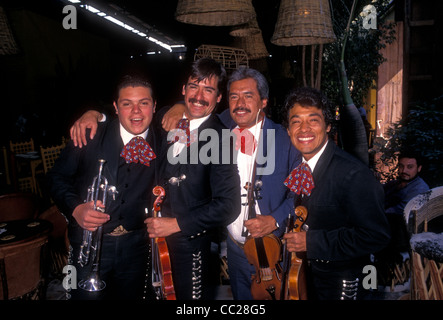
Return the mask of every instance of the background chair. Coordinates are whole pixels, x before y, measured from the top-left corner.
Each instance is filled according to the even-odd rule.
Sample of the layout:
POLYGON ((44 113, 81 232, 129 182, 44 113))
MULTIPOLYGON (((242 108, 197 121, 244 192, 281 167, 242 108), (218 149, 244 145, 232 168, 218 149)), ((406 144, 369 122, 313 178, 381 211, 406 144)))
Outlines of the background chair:
POLYGON ((38 183, 41 187, 39 189, 40 194, 44 199, 48 200, 50 205, 52 205, 53 201, 49 194, 47 189, 44 186, 44 181, 46 173, 52 168, 55 162, 66 145, 64 139, 62 139, 62 143, 59 145, 48 147, 44 147, 40 146, 41 157, 43 164, 43 168, 42 175, 39 175, 38 179, 38 183))
POLYGON ((32 140, 32 137, 29 141, 19 142, 14 142, 10 141, 10 151, 14 154, 23 154, 29 152, 35 151, 33 138, 32 140))
POLYGON ((49 269, 48 271, 55 277, 61 279, 63 278, 63 269, 68 263, 69 243, 67 231, 68 223, 66 219, 56 206, 54 204, 37 217, 40 219, 46 220, 52 223, 52 229, 49 235, 48 243, 49 269))
POLYGON ((61 152, 65 147, 65 143, 63 141, 62 144, 55 146, 48 147, 44 147, 40 146, 41 155, 43 163, 43 169, 45 174, 50 170, 59 156, 61 152))
POLYGON ((415 197, 409 201, 405 208, 404 217, 411 235, 411 254, 412 258, 411 279, 411 300, 443 300, 443 219, 443 187, 438 187, 415 197))
POLYGON ((0 195, 0 222, 4 221, 24 219, 29 219, 36 218, 39 212, 39 204, 38 200, 34 194, 30 193, 9 193, 11 194, 0 195))
POLYGON ((44 291, 44 279, 42 276, 42 248, 47 241, 48 235, 43 235, 28 241, 15 244, 0 246, 0 300, 4 300, 21 298, 26 299, 43 299, 45 294, 44 291))
POLYGON ((30 192, 39 193, 35 176, 37 172, 37 168, 41 163, 41 159, 27 159, 30 161, 19 161, 17 155, 36 151, 35 149, 34 142, 31 137, 30 140, 22 142, 14 142, 10 141, 10 149, 11 161, 14 179, 14 181, 16 184, 16 190, 24 192, 30 192))

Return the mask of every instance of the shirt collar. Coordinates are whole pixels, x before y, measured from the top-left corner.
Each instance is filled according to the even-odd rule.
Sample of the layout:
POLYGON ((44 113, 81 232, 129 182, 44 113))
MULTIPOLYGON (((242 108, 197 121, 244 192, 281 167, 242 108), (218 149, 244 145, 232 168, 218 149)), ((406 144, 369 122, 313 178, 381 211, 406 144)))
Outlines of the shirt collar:
MULTIPOLYGON (((199 128, 200 125, 209 118, 211 114, 210 114, 206 116, 201 118, 193 119, 189 121, 189 130, 191 131, 196 129, 199 128)), ((183 119, 186 119, 186 115, 184 113, 183 115, 183 119)))
POLYGON ((317 154, 313 156, 310 160, 306 161, 304 157, 303 158, 303 162, 306 162, 309 166, 311 170, 311 172, 313 172, 316 165, 320 157, 324 151, 329 141, 329 138, 324 145, 317 154))
MULTIPOLYGON (((263 119, 251 127, 246 129, 247 130, 249 130, 253 135, 257 142, 259 140, 260 136, 260 130, 262 127, 262 120, 264 126, 265 116, 263 119)), ((239 128, 238 124, 235 128, 239 128)))
POLYGON ((134 135, 130 133, 123 127, 121 123, 120 124, 120 135, 123 141, 124 146, 125 145, 133 138, 137 136, 139 136, 145 139, 145 141, 148 134, 149 128, 149 127, 142 133, 138 135, 134 135))

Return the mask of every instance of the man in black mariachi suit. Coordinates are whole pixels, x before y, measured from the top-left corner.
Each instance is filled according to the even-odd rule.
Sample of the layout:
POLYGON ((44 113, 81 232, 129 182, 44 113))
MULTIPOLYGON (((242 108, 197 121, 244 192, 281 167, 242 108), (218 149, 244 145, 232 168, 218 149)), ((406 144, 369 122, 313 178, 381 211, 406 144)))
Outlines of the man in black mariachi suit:
POLYGON ((146 208, 151 206, 152 190, 155 181, 156 165, 156 145, 154 131, 150 127, 156 104, 150 83, 139 77, 125 76, 119 84, 114 105, 118 118, 113 121, 99 124, 95 138, 82 148, 76 148, 73 143, 69 143, 47 176, 52 198, 69 222, 69 238, 72 249, 71 259, 77 271, 77 280, 85 279, 91 269, 91 262, 82 268, 78 263, 79 250, 84 230, 95 231, 99 225, 103 225, 103 241, 101 253, 100 278, 106 282, 106 288, 99 292, 88 292, 78 288, 71 291, 73 299, 138 299, 142 297, 147 264, 146 263, 148 239, 146 227, 144 223, 146 208), (102 175, 107 178, 109 185, 115 186, 117 193, 108 195, 105 213, 93 210, 93 202, 85 202, 88 188, 92 183, 94 177, 98 175, 98 159, 106 160, 102 175), (144 153, 138 154, 137 149, 143 149, 144 153))
MULTIPOLYGON (((233 221, 240 207, 240 186, 237 168, 230 157, 224 160, 223 155, 232 150, 229 143, 229 131, 213 113, 217 103, 222 99, 221 86, 226 76, 223 66, 211 59, 204 58, 196 61, 193 65, 182 91, 186 108, 180 125, 181 131, 166 132, 162 128, 162 162, 160 172, 160 182, 165 185, 166 196, 163 205, 161 218, 148 218, 147 224, 150 237, 166 237, 170 255, 176 296, 178 300, 207 299, 212 298, 209 291, 210 246, 213 232, 233 221), (223 129, 227 131, 227 140, 222 141, 223 129), (189 136, 179 135, 187 132, 189 136)), ((161 121, 166 108, 159 113, 157 120, 161 121)))
POLYGON ((325 96, 313 88, 299 88, 290 93, 286 100, 285 107, 288 133, 294 146, 302 153, 303 160, 310 168, 305 167, 301 173, 294 171, 285 182, 290 189, 299 194, 299 198, 308 211, 306 223, 308 227, 307 232, 288 233, 284 237, 287 241, 288 250, 294 252, 306 251, 308 261, 310 278, 312 285, 311 299, 331 300, 364 298, 359 294, 364 293, 361 289, 362 273, 364 266, 370 263, 368 258, 370 254, 378 252, 387 245, 390 237, 388 224, 384 212, 384 196, 382 187, 367 167, 358 160, 339 148, 329 136, 333 130, 333 114, 325 96), (313 180, 307 184, 302 183, 305 178, 309 179, 311 169, 313 180))

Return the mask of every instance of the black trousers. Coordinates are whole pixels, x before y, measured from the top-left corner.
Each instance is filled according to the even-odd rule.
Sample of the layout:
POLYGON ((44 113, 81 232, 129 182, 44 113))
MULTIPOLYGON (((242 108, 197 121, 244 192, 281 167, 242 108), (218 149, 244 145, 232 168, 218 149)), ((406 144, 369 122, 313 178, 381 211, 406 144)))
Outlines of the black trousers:
MULTIPOLYGON (((148 260, 149 241, 146 230, 143 228, 118 236, 103 235, 100 263, 100 277, 106 284, 105 290, 97 292, 88 292, 78 287, 71 290, 71 298, 75 300, 102 300, 107 299, 141 300, 144 293, 145 277, 147 273, 148 260)), ((77 281, 87 278, 91 270, 91 262, 82 268, 77 262, 80 248, 80 242, 76 241, 70 243, 73 249, 72 261, 77 271, 77 281)), ((148 298, 152 298, 152 291, 148 291, 148 298)), ((74 240, 78 240, 77 236, 74 240)))
POLYGON ((340 265, 334 265, 334 262, 320 262, 310 260, 308 266, 308 283, 309 289, 308 294, 310 300, 363 300, 366 293, 362 286, 363 269, 365 264, 354 264, 352 263, 340 265))
POLYGON ((167 237, 167 242, 170 255, 174 285, 177 300, 208 300, 213 298, 210 283, 211 238, 208 236, 203 236, 192 239, 189 239, 178 234, 167 237))

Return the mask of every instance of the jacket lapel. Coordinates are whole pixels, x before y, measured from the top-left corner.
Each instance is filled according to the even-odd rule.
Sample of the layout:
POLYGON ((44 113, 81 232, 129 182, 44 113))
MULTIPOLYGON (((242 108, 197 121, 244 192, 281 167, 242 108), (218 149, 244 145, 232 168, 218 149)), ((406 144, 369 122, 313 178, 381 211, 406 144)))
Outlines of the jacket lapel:
POLYGON ((123 147, 123 142, 121 138, 119 128, 119 124, 118 120, 114 120, 106 129, 107 130, 102 141, 101 152, 102 150, 102 156, 107 162, 105 168, 105 175, 108 179, 111 184, 117 184, 117 176, 120 158, 120 153, 123 147))
MULTIPOLYGON (((335 152, 336 145, 333 140, 329 140, 327 145, 323 153, 320 157, 317 164, 314 169, 313 173, 312 173, 315 185, 322 183, 320 181, 321 179, 324 175, 330 163, 335 152)), ((314 187, 313 192, 316 191, 314 187)))

